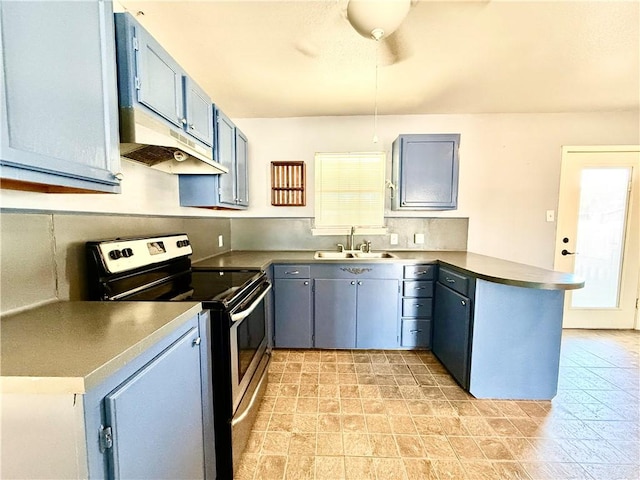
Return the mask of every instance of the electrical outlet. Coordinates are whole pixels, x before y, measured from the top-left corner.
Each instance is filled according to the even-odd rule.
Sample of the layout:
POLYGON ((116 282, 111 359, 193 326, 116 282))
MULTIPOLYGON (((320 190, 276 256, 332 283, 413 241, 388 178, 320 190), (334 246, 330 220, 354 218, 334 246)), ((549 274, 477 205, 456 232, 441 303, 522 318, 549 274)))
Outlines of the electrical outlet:
POLYGON ((390 245, 398 245, 399 241, 399 237, 397 233, 393 233, 391 234, 390 235, 390 245))
POLYGON ((546 213, 546 221, 549 222, 554 222, 555 220, 555 214, 554 210, 547 210, 546 213))
POLYGON ((221 233, 218 237, 218 247, 223 247, 224 245, 224 238, 222 234, 221 233))
POLYGON ((419 233, 415 233, 417 234, 414 234, 414 243, 417 244, 424 244, 424 234, 419 233))

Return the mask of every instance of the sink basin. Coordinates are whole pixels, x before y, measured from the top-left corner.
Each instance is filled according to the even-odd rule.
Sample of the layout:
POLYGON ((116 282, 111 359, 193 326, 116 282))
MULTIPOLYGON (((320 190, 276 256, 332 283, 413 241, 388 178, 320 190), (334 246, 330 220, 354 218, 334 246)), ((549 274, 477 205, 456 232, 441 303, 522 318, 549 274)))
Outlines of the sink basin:
POLYGON ((326 251, 317 251, 314 256, 315 259, 352 259, 350 260, 359 259, 361 260, 366 259, 374 259, 393 258, 397 258, 396 256, 388 252, 369 252, 367 253, 359 251, 348 252, 326 251))
POLYGON ((393 258, 397 258, 396 255, 392 254, 388 252, 355 252, 354 255, 355 258, 366 259, 372 259, 393 258))
POLYGON ((352 259, 354 254, 347 252, 325 251, 317 251, 314 256, 315 259, 352 259))

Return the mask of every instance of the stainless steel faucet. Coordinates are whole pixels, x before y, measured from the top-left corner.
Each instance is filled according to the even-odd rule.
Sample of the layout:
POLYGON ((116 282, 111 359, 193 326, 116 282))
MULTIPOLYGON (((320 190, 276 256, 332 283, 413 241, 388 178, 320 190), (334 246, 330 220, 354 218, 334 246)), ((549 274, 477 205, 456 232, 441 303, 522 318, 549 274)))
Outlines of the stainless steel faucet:
POLYGON ((347 240, 347 250, 351 250, 350 251, 354 249, 354 242, 355 226, 351 226, 350 234, 347 240))

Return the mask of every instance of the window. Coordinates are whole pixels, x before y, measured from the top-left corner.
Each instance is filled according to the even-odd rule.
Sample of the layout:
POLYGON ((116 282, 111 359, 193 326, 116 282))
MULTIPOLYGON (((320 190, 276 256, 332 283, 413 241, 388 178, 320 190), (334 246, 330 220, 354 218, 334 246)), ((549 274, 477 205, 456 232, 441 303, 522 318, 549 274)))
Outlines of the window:
POLYGON ((385 233, 379 230, 384 227, 385 159, 385 152, 369 152, 365 153, 315 153, 315 227, 314 234, 342 234, 345 227, 357 226, 372 233, 385 233))

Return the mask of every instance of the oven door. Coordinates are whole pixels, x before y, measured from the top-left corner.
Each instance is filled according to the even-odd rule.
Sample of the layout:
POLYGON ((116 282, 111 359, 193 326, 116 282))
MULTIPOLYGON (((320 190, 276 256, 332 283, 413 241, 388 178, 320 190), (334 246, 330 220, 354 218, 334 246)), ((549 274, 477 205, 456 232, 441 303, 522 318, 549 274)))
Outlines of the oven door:
POLYGON ((267 306, 266 298, 272 287, 269 282, 264 282, 249 295, 246 300, 242 302, 230 311, 231 324, 230 329, 230 342, 232 397, 233 404, 232 415, 236 411, 253 378, 254 374, 267 350, 267 306))

